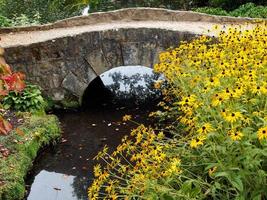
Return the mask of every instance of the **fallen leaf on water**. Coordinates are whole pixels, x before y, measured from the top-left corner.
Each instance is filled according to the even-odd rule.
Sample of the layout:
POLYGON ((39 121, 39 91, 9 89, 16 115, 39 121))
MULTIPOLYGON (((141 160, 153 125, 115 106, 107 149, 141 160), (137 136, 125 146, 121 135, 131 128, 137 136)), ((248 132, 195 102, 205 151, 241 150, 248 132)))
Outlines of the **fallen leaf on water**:
POLYGON ((67 139, 62 138, 61 143, 64 143, 68 141, 67 139))

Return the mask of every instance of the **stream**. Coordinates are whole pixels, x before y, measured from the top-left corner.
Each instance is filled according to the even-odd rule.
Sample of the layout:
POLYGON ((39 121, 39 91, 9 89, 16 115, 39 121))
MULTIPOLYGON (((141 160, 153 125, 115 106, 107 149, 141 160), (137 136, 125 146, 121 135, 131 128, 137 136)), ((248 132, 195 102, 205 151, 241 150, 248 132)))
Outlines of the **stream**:
MULTIPOLYGON (((77 110, 56 110, 52 112, 60 119, 62 131, 62 137, 60 142, 56 145, 47 147, 41 151, 35 161, 32 169, 29 173, 26 182, 28 194, 25 199, 30 200, 87 200, 87 189, 93 178, 93 167, 96 163, 93 159, 96 154, 107 144, 112 151, 119 144, 123 136, 129 134, 131 130, 138 125, 130 121, 122 123, 122 117, 127 114, 132 115, 134 121, 138 123, 149 124, 148 114, 152 111, 156 109, 156 100, 150 100, 142 103, 134 104, 128 99, 123 100, 116 98, 106 88, 102 86, 99 78, 96 82, 90 85, 87 92, 84 97, 86 102, 90 102, 90 104, 85 104, 77 110), (124 102, 131 102, 130 105, 124 102)), ((111 76, 105 80, 107 80, 114 85, 114 81, 109 80, 111 76)), ((127 81, 123 84, 126 88, 127 81)), ((119 95, 126 94, 125 91, 119 95)), ((130 88, 128 91, 134 92, 130 88)), ((106 78, 101 77, 104 81, 106 78)))

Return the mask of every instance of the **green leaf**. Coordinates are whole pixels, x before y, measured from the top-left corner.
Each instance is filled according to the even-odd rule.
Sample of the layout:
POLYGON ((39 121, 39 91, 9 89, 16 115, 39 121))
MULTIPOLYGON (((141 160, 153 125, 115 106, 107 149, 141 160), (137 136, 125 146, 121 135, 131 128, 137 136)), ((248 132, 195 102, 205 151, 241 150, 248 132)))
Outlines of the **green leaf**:
POLYGON ((165 200, 175 200, 173 197, 166 193, 163 194, 163 196, 162 194, 160 199, 165 200))
POLYGON ((234 176, 228 179, 230 182, 239 192, 243 192, 244 189, 242 180, 241 180, 240 176, 234 176))

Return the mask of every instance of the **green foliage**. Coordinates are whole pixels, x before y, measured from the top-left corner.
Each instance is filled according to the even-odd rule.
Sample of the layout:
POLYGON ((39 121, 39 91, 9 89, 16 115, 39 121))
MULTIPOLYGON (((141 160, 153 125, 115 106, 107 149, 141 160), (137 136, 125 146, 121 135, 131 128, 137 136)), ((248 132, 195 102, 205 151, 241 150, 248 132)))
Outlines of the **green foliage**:
POLYGON ((121 0, 114 1, 110 0, 91 0, 90 2, 89 0, 91 11, 104 11, 130 7, 156 7, 172 9, 182 9, 187 10, 193 7, 206 5, 205 1, 201 0, 193 0, 195 1, 189 0, 139 0, 133 0, 129 1, 121 0))
MULTIPOLYGON (((212 7, 218 7, 218 12, 224 12, 220 9, 232 10, 235 9, 239 6, 246 3, 251 2, 255 3, 257 5, 266 5, 266 2, 263 0, 239 0, 235 1, 229 0, 206 0, 208 1, 202 0, 148 0, 130 0, 132 1, 119 0, 113 1, 115 0, 93 0, 89 1, 91 9, 91 11, 103 11, 112 10, 120 8, 131 7, 158 7, 172 9, 180 9, 187 10, 199 7, 205 7, 203 6, 212 7)), ((214 12, 216 11, 211 11, 214 12)))
POLYGON ((9 150, 13 153, 4 159, 0 158, 0 168, 1 180, 4 184, 0 184, 0 200, 6 200, 23 199, 25 194, 25 187, 24 178, 27 172, 32 166, 32 162, 36 156, 38 151, 42 146, 54 141, 60 136, 59 122, 55 116, 49 115, 37 116, 33 115, 26 119, 25 123, 21 126, 19 128, 23 134, 18 134, 15 130, 11 132, 11 134, 5 137, 0 137, 0 144, 2 144, 9 148, 9 150))
MULTIPOLYGON (((60 1, 58 0, 33 0, 29 1, 25 0, 1 0, 0 7, 0 14, 4 16, 9 19, 16 21, 16 18, 23 16, 23 18, 24 22, 26 17, 27 18, 26 23, 26 25, 30 24, 28 22, 32 22, 32 19, 36 20, 36 15, 38 19, 38 23, 46 23, 51 22, 73 16, 77 13, 77 9, 73 9, 73 7, 69 5, 67 0, 60 1)), ((18 20, 21 21, 21 19, 18 20)))
POLYGON ((234 16, 239 17, 237 16, 244 17, 261 18, 267 18, 267 6, 256 6, 256 5, 252 3, 249 3, 242 5, 237 9, 231 12, 230 13, 231 16, 234 16))
POLYGON ((193 9, 193 11, 200 12, 200 13, 204 13, 214 15, 228 16, 229 14, 229 13, 221 8, 204 7, 203 7, 199 8, 193 9))
POLYGON ((232 11, 228 12, 224 10, 221 8, 204 7, 193 9, 194 11, 204 13, 215 15, 231 16, 240 17, 262 18, 267 18, 267 7, 265 6, 257 6, 253 3, 249 3, 242 5, 238 8, 232 11))
POLYGON ((22 14, 19 16, 15 16, 14 18, 10 19, 7 18, 3 16, 0 16, 0 27, 4 27, 19 26, 23 26, 36 25, 40 24, 40 17, 39 13, 36 13, 33 17, 29 18, 27 15, 23 14, 22 14))
POLYGON ((38 86, 34 85, 27 85, 25 89, 21 92, 17 92, 13 91, 8 94, 3 100, 3 104, 5 109, 13 108, 14 109, 17 111, 27 111, 34 112, 42 110, 44 107, 44 100, 41 94, 40 88, 38 86))
POLYGON ((11 26, 12 22, 11 20, 5 17, 0 15, 0 27, 7 27, 11 26))
POLYGON ((40 20, 41 18, 39 14, 40 13, 37 13, 30 18, 25 15, 26 14, 22 14, 19 16, 17 16, 11 20, 12 26, 21 26, 36 25, 40 24, 40 20))
POLYGON ((248 3, 253 3, 257 5, 267 5, 265 0, 234 0, 236 1, 230 0, 209 0, 208 2, 208 6, 214 7, 218 7, 228 10, 233 10, 242 5, 248 3))

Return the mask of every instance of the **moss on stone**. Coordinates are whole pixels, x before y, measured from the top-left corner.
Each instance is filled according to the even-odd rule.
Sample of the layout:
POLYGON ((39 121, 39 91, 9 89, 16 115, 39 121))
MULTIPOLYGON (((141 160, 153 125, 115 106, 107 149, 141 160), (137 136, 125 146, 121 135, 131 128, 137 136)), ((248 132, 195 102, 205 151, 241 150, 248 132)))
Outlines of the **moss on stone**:
POLYGON ((70 109, 74 109, 80 107, 80 103, 78 101, 74 100, 64 100, 59 103, 61 103, 61 107, 70 109))
POLYGON ((24 179, 27 173, 32 166, 33 161, 37 155, 39 149, 43 146, 56 141, 60 137, 60 133, 59 122, 56 116, 52 115, 31 115, 30 117, 26 118, 25 122, 18 128, 23 131, 23 134, 19 134, 14 130, 10 135, 0 138, 0 142, 2 143, 10 150, 11 154, 6 158, 1 158, 0 163, 0 184, 0 200, 8 200, 23 199, 25 194, 25 186, 24 179))

